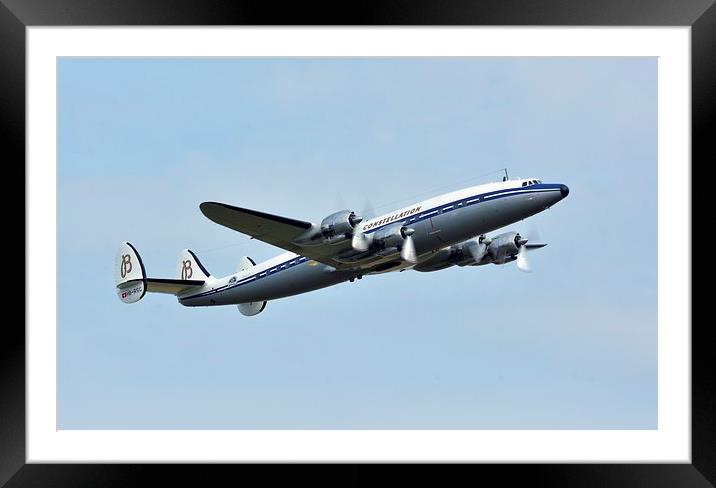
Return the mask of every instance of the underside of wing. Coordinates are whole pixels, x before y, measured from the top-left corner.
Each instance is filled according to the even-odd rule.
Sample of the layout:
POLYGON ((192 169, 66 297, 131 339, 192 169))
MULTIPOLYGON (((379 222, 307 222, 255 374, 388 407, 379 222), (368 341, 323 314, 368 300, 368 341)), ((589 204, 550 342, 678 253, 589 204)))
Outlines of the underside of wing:
MULTIPOLYGON (((341 270, 354 269, 357 265, 358 260, 346 259, 346 254, 356 254, 352 247, 351 239, 342 237, 343 233, 337 238, 323 233, 323 222, 318 226, 306 221, 298 220, 216 202, 205 202, 200 205, 201 212, 208 218, 214 222, 257 239, 341 270)), ((368 257, 374 261, 377 258, 368 257)))
POLYGON ((146 278, 147 287, 147 291, 150 292, 164 293, 177 295, 196 287, 202 286, 206 281, 200 280, 186 280, 172 279, 146 278))
POLYGON ((200 205, 200 209, 205 216, 216 223, 279 247, 297 253, 302 253, 304 249, 292 242, 312 228, 312 223, 257 211, 214 202, 205 202, 200 205))

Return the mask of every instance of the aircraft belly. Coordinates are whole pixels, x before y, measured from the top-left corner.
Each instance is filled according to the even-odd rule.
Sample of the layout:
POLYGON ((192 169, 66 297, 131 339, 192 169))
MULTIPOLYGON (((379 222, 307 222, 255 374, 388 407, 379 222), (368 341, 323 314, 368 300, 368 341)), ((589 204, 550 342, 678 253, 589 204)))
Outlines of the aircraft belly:
POLYGON ((251 290, 246 290, 240 299, 245 300, 248 294, 248 301, 271 300, 299 294, 334 285, 354 277, 357 273, 350 271, 339 271, 329 266, 320 263, 314 266, 305 263, 294 268, 287 270, 280 274, 258 282, 252 285, 251 290))

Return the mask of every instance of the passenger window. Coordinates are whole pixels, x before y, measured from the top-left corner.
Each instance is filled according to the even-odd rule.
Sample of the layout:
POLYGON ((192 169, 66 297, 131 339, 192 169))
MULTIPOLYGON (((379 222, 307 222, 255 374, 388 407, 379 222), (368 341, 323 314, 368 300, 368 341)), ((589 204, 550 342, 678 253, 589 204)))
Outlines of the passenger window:
POLYGON ((525 186, 527 186, 527 182, 523 182, 522 184, 523 188, 525 186))

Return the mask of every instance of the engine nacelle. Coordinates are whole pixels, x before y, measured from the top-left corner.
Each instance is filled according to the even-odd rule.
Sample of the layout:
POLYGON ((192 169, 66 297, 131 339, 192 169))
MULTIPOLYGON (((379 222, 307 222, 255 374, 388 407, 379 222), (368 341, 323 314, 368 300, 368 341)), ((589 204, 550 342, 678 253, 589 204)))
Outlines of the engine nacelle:
POLYGON ((509 232, 495 236, 490 244, 487 248, 487 253, 493 264, 503 264, 514 260, 519 252, 520 247, 526 243, 527 241, 521 237, 519 233, 513 232, 509 232))
POLYGON ((354 211, 344 210, 330 215, 328 217, 324 218, 320 225, 321 234, 327 239, 333 239, 345 237, 349 237, 352 233, 356 225, 362 221, 362 217, 357 216, 354 211))
POLYGON ((485 264, 485 258, 488 257, 488 246, 491 244, 492 240, 484 235, 463 242, 457 245, 455 248, 453 259, 458 266, 468 266, 485 264))
POLYGON ((398 248, 402 247, 408 235, 412 234, 414 230, 406 226, 398 225, 394 225, 378 229, 373 235, 372 239, 374 243, 379 243, 381 248, 385 249, 392 248, 398 248))
POLYGON ((455 265, 464 266, 482 264, 482 257, 486 255, 486 250, 490 240, 484 236, 480 236, 434 252, 430 258, 423 262, 416 265, 413 269, 422 272, 429 272, 441 270, 455 265))
POLYGON ((461 266, 472 266, 490 264, 503 264, 515 260, 521 246, 528 242, 515 232, 508 232, 497 236, 493 238, 489 238, 483 235, 440 250, 427 260, 417 265, 413 269, 424 272, 437 271, 454 265, 461 266))

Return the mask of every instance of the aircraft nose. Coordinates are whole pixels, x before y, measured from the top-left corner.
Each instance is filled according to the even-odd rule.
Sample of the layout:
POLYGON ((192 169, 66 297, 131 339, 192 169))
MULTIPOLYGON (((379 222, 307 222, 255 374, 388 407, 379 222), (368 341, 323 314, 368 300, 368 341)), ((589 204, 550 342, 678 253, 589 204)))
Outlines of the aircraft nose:
POLYGON ((569 193, 569 189, 566 185, 562 184, 560 186, 560 190, 562 197, 563 198, 567 197, 569 193))

